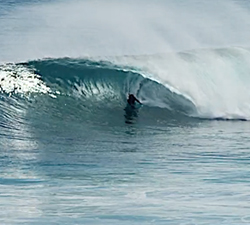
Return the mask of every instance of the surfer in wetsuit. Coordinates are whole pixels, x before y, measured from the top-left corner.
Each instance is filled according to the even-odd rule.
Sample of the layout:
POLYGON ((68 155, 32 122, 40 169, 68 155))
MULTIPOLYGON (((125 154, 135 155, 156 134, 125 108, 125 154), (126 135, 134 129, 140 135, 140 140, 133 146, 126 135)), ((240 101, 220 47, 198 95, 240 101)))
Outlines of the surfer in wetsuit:
POLYGON ((142 105, 142 104, 133 94, 129 94, 128 97, 127 101, 127 105, 124 109, 125 113, 124 115, 125 119, 125 123, 129 124, 133 124, 136 120, 136 119, 138 116, 138 108, 140 107, 136 107, 135 101, 136 102, 137 102, 142 105))
POLYGON ((139 102, 137 103, 142 104, 133 94, 129 94, 127 101, 127 102, 130 106, 134 106, 136 101, 137 102, 139 102))

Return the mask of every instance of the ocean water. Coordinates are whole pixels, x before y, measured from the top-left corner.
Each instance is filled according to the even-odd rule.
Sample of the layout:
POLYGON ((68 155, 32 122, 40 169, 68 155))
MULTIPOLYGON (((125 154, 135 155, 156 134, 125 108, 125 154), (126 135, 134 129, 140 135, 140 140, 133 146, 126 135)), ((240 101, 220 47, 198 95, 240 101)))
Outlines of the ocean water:
POLYGON ((250 63, 250 6, 248 1, 207 1, 201 0, 191 1, 157 0, 113 1, 23 0, 0 1, 0 194, 0 224, 104 224, 135 225, 144 224, 213 225, 250 224, 250 63), (134 93, 144 105, 137 110, 127 107, 126 100, 128 93, 134 93))

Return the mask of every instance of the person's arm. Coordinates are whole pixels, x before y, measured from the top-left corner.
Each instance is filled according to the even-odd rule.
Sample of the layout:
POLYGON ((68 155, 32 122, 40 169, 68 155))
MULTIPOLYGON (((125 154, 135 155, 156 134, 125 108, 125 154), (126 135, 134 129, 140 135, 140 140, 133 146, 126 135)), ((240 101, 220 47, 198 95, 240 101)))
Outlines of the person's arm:
POLYGON ((136 98, 135 99, 139 104, 143 104, 136 98))

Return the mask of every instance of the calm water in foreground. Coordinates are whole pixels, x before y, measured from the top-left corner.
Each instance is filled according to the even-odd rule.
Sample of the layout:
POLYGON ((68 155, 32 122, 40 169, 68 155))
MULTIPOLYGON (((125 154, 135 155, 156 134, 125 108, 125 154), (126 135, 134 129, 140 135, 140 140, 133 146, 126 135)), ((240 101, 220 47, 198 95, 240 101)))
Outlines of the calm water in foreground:
POLYGON ((1 198, 0 209, 1 224, 250 224, 250 207, 249 201, 250 195, 249 176, 250 170, 249 145, 249 122, 215 121, 191 121, 183 124, 144 126, 137 124, 124 124, 123 126, 111 127, 105 125, 85 130, 84 124, 75 125, 64 130, 58 130, 57 124, 52 124, 51 129, 42 135, 38 132, 27 133, 28 127, 16 133, 1 135, 0 166, 1 164, 0 181, 1 198))

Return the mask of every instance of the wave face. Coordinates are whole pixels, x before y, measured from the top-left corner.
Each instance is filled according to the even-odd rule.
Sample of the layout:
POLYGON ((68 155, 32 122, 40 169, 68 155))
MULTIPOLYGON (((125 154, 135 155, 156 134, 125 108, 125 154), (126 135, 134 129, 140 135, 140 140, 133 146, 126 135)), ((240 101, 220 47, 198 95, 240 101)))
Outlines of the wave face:
POLYGON ((25 118, 29 120, 46 123, 50 120, 56 121, 81 122, 95 124, 102 124, 115 125, 127 123, 132 123, 136 121, 146 124, 153 122, 161 122, 180 117, 186 117, 195 112, 195 107, 193 103, 182 95, 174 92, 163 85, 144 76, 135 70, 116 65, 106 61, 96 61, 84 59, 78 59, 65 58, 61 59, 48 59, 35 61, 31 61, 26 63, 1 65, 0 70, 1 100, 1 110, 4 117, 3 125, 12 126, 14 120, 21 121, 25 118), (134 93, 143 103, 143 108, 137 111, 126 109, 126 100, 128 93, 134 93))
POLYGON ((1 103, 1 109, 4 121, 20 121, 27 117, 33 121, 39 121, 45 118, 58 121, 79 122, 94 124, 120 125, 126 123, 136 122, 141 124, 162 123, 169 123, 169 121, 178 121, 182 119, 200 118, 207 119, 234 119, 246 120, 250 118, 249 94, 250 80, 248 75, 250 70, 248 49, 231 48, 229 49, 214 49, 198 51, 183 52, 175 54, 143 56, 106 57, 105 60, 89 58, 76 59, 68 58, 39 60, 16 64, 8 64, 0 66, 1 103), (126 109, 126 100, 128 93, 134 93, 143 103, 143 107, 135 111, 126 109))

